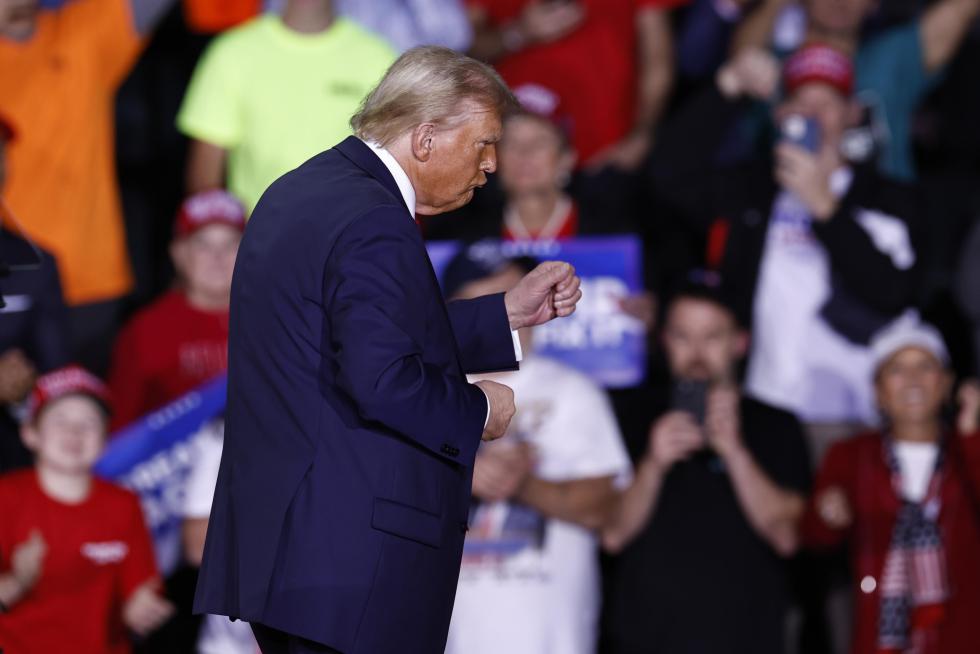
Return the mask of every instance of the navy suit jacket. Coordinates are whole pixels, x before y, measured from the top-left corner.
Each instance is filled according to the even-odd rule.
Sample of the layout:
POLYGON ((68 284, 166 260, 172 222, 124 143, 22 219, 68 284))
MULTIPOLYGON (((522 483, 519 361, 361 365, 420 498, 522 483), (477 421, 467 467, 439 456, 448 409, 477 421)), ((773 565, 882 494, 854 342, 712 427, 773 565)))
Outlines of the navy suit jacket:
POLYGON ((224 448, 194 609, 256 622, 354 654, 443 652, 455 595, 471 490, 472 465, 488 413, 486 396, 465 380, 465 373, 515 369, 517 364, 502 294, 465 302, 444 303, 420 233, 388 169, 364 143, 352 137, 275 181, 257 205, 241 243, 232 286, 228 397, 224 448))

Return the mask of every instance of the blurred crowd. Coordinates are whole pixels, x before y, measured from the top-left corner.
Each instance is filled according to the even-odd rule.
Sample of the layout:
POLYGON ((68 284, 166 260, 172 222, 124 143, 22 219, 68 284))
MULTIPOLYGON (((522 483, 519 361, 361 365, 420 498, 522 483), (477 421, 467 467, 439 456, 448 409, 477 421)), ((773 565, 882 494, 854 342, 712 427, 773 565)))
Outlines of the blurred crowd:
POLYGON ((493 377, 515 389, 518 410, 507 438, 481 447, 475 463, 472 512, 447 650, 453 654, 871 654, 968 654, 980 643, 980 133, 980 0, 183 0, 0 0, 0 530, 0 653, 254 654, 258 649, 246 624, 190 611, 223 444, 220 420, 195 436, 179 562, 159 562, 135 495, 95 476, 93 468, 112 434, 226 371, 232 268, 249 213, 274 179, 350 135, 350 116, 399 53, 422 43, 457 49, 496 66, 522 107, 504 121, 496 176, 460 211, 418 221, 425 238, 464 243, 443 274, 449 300, 509 290, 536 261, 485 248, 484 240, 543 241, 599 235, 634 235, 643 245, 645 291, 621 299, 619 309, 642 323, 650 345, 644 385, 610 391, 570 366, 534 352, 534 333, 524 330, 522 370, 493 377))

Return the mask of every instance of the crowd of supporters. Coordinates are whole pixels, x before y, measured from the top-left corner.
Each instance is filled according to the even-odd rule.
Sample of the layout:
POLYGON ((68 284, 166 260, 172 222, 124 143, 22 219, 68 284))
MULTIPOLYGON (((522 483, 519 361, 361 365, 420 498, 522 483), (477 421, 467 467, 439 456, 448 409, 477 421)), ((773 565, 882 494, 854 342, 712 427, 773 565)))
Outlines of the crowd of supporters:
POLYGON ((155 551, 137 497, 94 473, 111 435, 226 372, 232 269, 248 216, 272 181, 351 134, 350 117, 399 53, 423 43, 453 48, 494 65, 522 107, 506 118, 496 152, 499 171, 465 208, 417 222, 426 240, 461 242, 442 279, 448 301, 508 290, 536 263, 487 244, 629 234, 642 245, 643 289, 621 298, 617 309, 641 325, 649 345, 643 385, 607 390, 580 370, 536 352, 534 331, 521 332, 522 370, 493 377, 515 389, 518 410, 507 438, 481 446, 473 470, 473 503, 447 651, 453 654, 968 654, 980 643, 980 157, 980 0, 182 0, 0 0, 0 591, 0 654, 253 654, 259 650, 246 623, 192 615, 190 605, 223 444, 220 418, 197 433, 182 498, 183 530, 170 559, 155 551))

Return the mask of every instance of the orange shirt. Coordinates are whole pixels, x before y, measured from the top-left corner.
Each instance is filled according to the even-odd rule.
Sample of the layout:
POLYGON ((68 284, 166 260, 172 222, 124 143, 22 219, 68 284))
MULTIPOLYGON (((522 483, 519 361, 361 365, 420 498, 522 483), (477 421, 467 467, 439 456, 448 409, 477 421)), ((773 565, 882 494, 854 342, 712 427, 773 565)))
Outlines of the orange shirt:
POLYGON ((132 285, 114 163, 114 94, 140 52, 141 39, 134 26, 128 0, 72 0, 59 10, 40 12, 34 36, 24 43, 0 38, 0 112, 9 116, 18 129, 18 139, 9 147, 6 200, 30 237, 57 255, 67 302, 74 305, 111 299, 125 295, 132 285))

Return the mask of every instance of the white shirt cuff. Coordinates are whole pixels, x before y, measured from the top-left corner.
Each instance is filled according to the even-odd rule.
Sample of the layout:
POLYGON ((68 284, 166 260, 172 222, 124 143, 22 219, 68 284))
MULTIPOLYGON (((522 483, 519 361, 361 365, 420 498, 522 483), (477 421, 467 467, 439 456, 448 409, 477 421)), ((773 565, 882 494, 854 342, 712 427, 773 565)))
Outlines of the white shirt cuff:
POLYGON ((481 387, 480 391, 484 393, 487 403, 487 412, 484 425, 484 431, 489 421, 491 406, 489 397, 481 387))
MULTIPOLYGON (((518 330, 511 330, 516 361, 521 362, 523 358, 523 353, 520 341, 518 330)), ((484 429, 485 429, 489 421, 491 407, 489 397, 481 388, 481 392, 484 392, 487 402, 487 414, 484 425, 484 429)))

